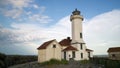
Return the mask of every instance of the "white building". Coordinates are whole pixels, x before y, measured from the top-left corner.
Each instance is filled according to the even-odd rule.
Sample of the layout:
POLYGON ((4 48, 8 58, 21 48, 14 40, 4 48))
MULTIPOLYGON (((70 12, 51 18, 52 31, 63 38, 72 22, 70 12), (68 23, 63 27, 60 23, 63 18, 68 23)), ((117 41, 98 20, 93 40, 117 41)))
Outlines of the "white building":
POLYGON ((72 23, 72 38, 71 40, 69 36, 67 39, 64 39, 59 42, 58 42, 55 40, 51 40, 52 42, 48 41, 48 42, 43 43, 38 49, 38 62, 48 61, 49 60, 53 58, 61 60, 61 59, 72 60, 89 60, 90 57, 93 57, 93 50, 87 49, 87 48, 83 39, 82 30, 82 24, 83 18, 80 14, 80 10, 79 12, 76 8, 76 10, 72 12, 72 14, 70 18, 70 20, 72 23), (54 43, 53 43, 54 41, 56 42, 54 43), (59 58, 58 56, 59 54, 59 58))
POLYGON ((113 48, 109 48, 107 52, 108 52, 109 58, 109 59, 116 60, 120 60, 120 47, 111 47, 113 48))

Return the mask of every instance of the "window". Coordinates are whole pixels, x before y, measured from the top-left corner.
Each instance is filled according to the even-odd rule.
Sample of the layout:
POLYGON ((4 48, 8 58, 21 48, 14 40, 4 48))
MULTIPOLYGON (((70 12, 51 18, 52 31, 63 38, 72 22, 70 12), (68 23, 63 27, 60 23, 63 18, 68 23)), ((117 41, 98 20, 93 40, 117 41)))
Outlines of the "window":
POLYGON ((82 33, 80 33, 80 38, 82 38, 82 33))
POLYGON ((90 52, 88 52, 88 56, 90 59, 90 52))
POLYGON ((71 55, 68 56, 71 57, 71 55))
POLYGON ((115 57, 115 54, 112 54, 112 57, 115 57))
POLYGON ((72 55, 72 57, 75 58, 75 52, 73 50, 72 55))
POLYGON ((66 61, 66 52, 64 52, 64 58, 66 61))
POLYGON ((83 53, 81 53, 81 58, 83 58, 83 53))
POLYGON ((82 42, 80 45, 80 48, 82 51, 83 47, 82 42))
POLYGON ((56 45, 54 43, 53 48, 56 48, 56 45))

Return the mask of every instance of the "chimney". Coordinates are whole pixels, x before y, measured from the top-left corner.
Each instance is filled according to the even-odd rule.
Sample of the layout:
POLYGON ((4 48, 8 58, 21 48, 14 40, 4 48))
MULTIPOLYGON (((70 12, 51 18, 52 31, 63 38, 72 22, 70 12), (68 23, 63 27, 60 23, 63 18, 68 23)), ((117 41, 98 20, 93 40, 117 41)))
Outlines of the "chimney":
POLYGON ((70 37, 67 37, 68 40, 70 40, 70 37))
POLYGON ((70 42, 73 40, 69 37, 67 37, 67 40, 70 42))

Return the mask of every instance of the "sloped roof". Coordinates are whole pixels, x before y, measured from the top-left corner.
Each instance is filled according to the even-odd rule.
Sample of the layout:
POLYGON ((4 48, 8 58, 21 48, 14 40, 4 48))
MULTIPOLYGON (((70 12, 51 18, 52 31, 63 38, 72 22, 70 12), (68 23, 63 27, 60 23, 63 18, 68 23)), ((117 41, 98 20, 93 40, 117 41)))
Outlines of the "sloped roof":
POLYGON ((76 48, 72 46, 68 46, 68 47, 61 51, 68 51, 72 50, 77 51, 77 48, 76 48))
POLYGON ((56 39, 45 42, 39 47, 37 48, 38 50, 41 49, 46 49, 47 46, 54 41, 56 41, 54 40, 56 39))
POLYGON ((86 49, 86 51, 90 51, 89 52, 94 50, 89 49, 86 49))
POLYGON ((107 52, 120 52, 120 47, 111 47, 113 48, 109 48, 107 52))
POLYGON ((71 44, 71 40, 69 36, 67 39, 64 39, 59 42, 60 45, 63 46, 70 46, 71 44))

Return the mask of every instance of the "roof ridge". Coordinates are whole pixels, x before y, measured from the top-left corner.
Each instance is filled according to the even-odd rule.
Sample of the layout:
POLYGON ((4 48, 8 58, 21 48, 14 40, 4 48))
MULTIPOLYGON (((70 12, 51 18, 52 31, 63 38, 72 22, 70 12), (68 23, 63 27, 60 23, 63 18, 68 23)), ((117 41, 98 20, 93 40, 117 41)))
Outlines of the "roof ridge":
POLYGON ((69 46, 66 48, 61 51, 68 51, 73 50, 77 51, 77 48, 74 47, 70 45, 71 46, 69 46))
POLYGON ((112 47, 108 49, 107 52, 120 52, 120 47, 112 47))
POLYGON ((56 41, 56 39, 52 39, 54 40, 51 40, 44 42, 41 46, 37 48, 38 50, 41 49, 45 49, 48 45, 54 41, 56 41))

